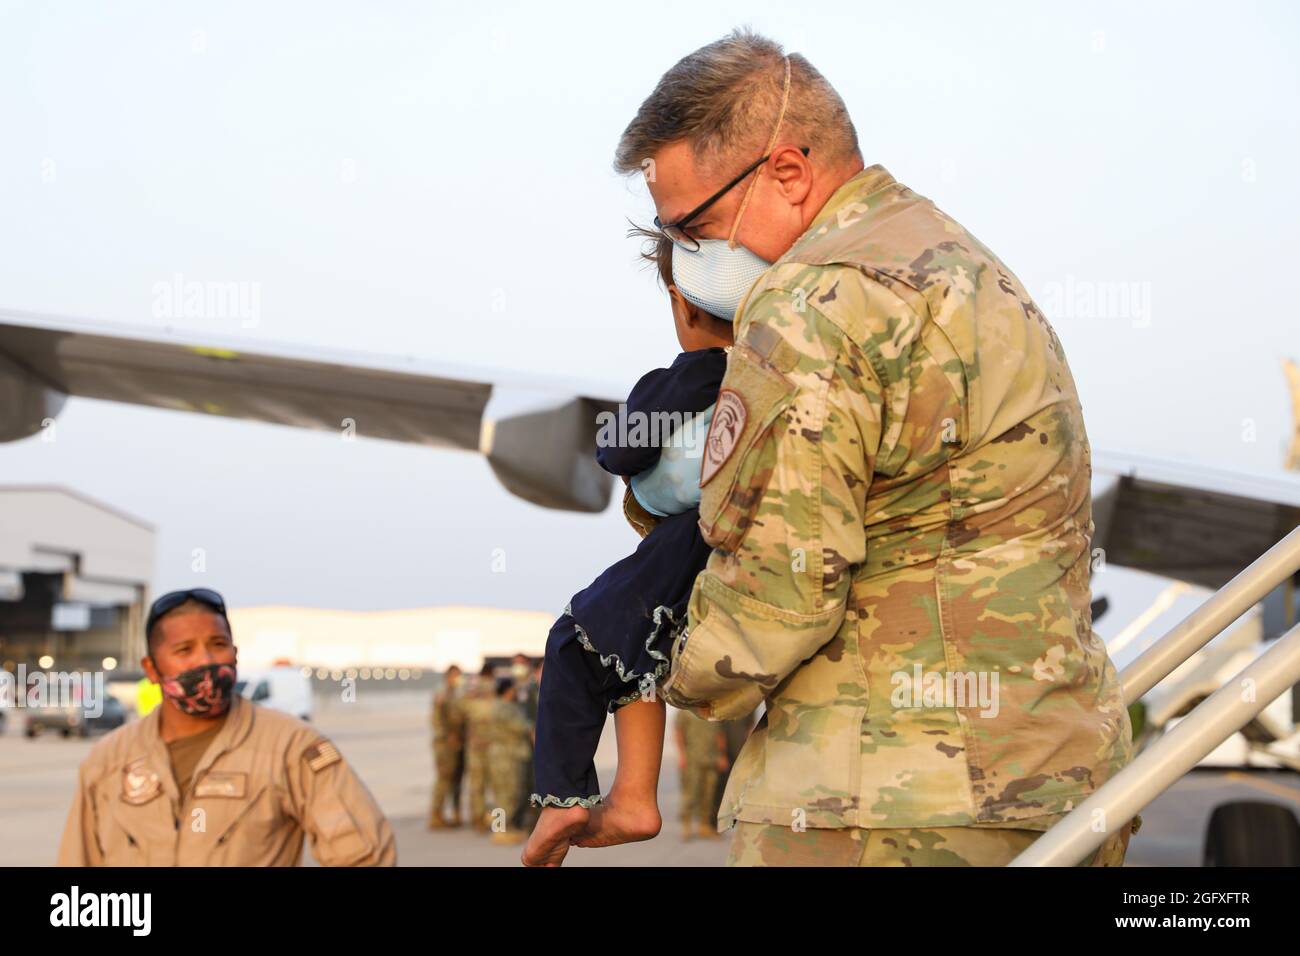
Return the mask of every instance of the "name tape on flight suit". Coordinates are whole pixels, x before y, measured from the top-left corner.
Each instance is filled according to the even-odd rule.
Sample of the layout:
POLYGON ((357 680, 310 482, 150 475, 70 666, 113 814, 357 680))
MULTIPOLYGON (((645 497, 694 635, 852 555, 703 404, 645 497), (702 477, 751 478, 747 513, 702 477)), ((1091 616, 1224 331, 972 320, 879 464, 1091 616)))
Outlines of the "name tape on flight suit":
POLYGON ((198 797, 216 797, 241 798, 246 796, 246 787, 247 775, 243 773, 227 772, 208 772, 195 788, 194 795, 198 797))

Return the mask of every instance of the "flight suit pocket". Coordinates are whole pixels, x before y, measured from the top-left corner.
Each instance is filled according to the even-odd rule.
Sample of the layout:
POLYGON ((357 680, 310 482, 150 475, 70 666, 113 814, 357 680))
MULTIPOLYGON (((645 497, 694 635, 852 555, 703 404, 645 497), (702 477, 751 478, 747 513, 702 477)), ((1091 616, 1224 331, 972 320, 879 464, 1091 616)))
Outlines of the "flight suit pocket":
MULTIPOLYGON (((213 864, 222 865, 229 860, 236 862, 247 859, 249 848, 263 848, 276 831, 279 815, 275 802, 268 793, 268 788, 264 785, 250 796, 246 796, 246 784, 242 784, 238 790, 223 790, 216 787, 206 787, 201 794, 196 787, 194 809, 202 809, 206 817, 206 827, 215 837, 213 844, 213 864), (238 843, 238 852, 232 849, 238 843)), ((223 776, 243 778, 244 774, 228 775, 223 776)))
POLYGON ((314 835, 313 852, 320 863, 326 866, 352 866, 364 860, 372 851, 372 844, 363 837, 361 827, 340 796, 329 784, 324 784, 318 794, 313 809, 316 831, 314 835))
POLYGON ((151 847, 172 846, 176 840, 166 797, 159 797, 156 801, 140 806, 119 803, 113 806, 111 812, 101 817, 97 837, 104 854, 104 864, 108 866, 147 866, 158 863, 168 855, 164 852, 151 853, 151 847))
POLYGON ((735 551, 750 527, 776 465, 778 442, 769 440, 783 413, 791 406, 798 388, 786 375, 743 342, 734 347, 706 440, 701 472, 700 528, 705 541, 716 549, 735 551))

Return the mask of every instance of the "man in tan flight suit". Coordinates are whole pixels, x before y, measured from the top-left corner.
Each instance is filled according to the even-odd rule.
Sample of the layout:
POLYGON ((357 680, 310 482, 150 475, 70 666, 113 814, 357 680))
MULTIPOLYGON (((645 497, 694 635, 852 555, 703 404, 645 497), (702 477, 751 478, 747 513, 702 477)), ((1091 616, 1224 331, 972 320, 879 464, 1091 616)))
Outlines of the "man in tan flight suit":
POLYGON ((395 865, 396 847, 389 823, 369 792, 330 741, 305 722, 246 700, 234 691, 236 654, 222 598, 214 590, 195 589, 164 595, 153 604, 146 631, 150 654, 141 661, 148 676, 161 686, 165 701, 146 717, 117 729, 98 743, 83 762, 57 859, 60 866, 300 866, 304 839, 309 836, 314 857, 324 866, 395 865))

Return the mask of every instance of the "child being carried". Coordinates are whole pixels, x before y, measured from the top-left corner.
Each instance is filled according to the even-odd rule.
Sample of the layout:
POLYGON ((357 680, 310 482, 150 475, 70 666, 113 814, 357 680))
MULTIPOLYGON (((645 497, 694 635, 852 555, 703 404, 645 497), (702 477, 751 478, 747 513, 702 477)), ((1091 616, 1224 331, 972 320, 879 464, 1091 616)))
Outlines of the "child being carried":
POLYGON ((536 789, 530 802, 543 808, 522 855, 524 865, 559 866, 571 845, 594 847, 651 839, 661 828, 657 791, 664 736, 665 707, 652 690, 669 672, 671 643, 686 625, 686 607, 696 578, 712 552, 698 531, 698 505, 670 515, 653 510, 642 496, 661 455, 691 454, 692 446, 700 451, 726 367, 727 351, 733 342, 732 323, 703 311, 685 299, 671 277, 672 242, 660 236, 652 257, 669 294, 678 340, 683 350, 668 369, 654 369, 639 380, 624 405, 628 434, 645 440, 598 447, 597 458, 602 467, 629 482, 641 505, 660 518, 633 554, 610 567, 586 589, 574 595, 548 635, 537 716, 535 748, 536 789), (615 713, 618 765, 609 795, 601 797, 593 757, 609 711, 615 713), (681 428, 659 428, 666 421, 681 428))

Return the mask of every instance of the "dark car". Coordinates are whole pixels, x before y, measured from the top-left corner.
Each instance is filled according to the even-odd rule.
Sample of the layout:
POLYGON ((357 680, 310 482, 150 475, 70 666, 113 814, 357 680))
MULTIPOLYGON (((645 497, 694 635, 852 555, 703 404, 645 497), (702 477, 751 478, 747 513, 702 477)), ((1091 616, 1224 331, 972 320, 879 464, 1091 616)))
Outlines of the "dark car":
POLYGON ((74 736, 85 737, 93 733, 107 732, 123 725, 127 719, 126 709, 118 699, 112 696, 106 696, 103 702, 102 713, 97 716, 86 715, 82 708, 74 706, 38 708, 27 712, 24 732, 27 737, 35 737, 47 731, 57 732, 66 737, 74 736))

